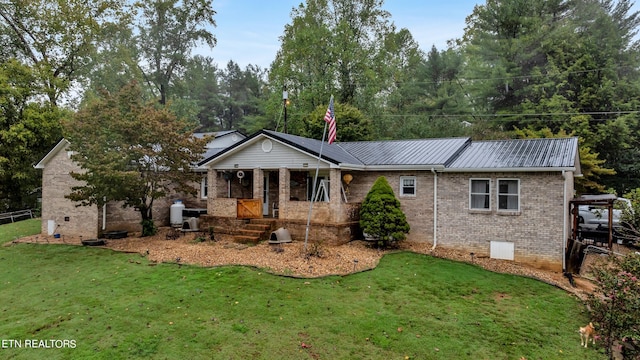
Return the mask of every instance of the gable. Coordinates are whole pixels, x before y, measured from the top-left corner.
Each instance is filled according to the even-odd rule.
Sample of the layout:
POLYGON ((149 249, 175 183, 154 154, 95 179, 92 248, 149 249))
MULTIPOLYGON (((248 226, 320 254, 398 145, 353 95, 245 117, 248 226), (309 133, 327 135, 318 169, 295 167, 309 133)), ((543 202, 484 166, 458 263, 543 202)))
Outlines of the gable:
POLYGON ((51 160, 56 156, 58 152, 64 150, 70 145, 69 141, 65 139, 61 139, 39 162, 34 166, 34 168, 39 169, 44 169, 51 160))
POLYGON ((206 149, 212 149, 216 148, 221 149, 226 148, 247 137, 235 130, 230 130, 228 131, 224 131, 205 133, 194 133, 194 137, 201 138, 205 136, 213 136, 213 139, 207 144, 206 149))
MULTIPOLYGON (((241 148, 235 151, 226 153, 214 160, 206 164, 212 168, 218 169, 251 168, 271 168, 276 169, 282 167, 293 168, 297 169, 306 167, 315 168, 318 162, 317 157, 312 154, 305 152, 270 138, 262 136, 256 138, 252 141, 242 144, 241 148)), ((333 165, 325 160, 320 160, 320 168, 328 168, 333 165)))

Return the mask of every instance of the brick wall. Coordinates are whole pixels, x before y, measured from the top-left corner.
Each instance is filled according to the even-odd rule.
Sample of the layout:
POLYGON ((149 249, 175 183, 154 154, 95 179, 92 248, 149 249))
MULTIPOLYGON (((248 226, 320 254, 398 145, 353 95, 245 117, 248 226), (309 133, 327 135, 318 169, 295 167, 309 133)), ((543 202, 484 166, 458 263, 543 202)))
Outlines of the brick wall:
POLYGON ((99 212, 97 206, 77 206, 74 202, 64 197, 70 193, 71 187, 81 184, 70 176, 70 172, 78 172, 82 170, 70 159, 67 151, 63 150, 57 152, 43 170, 42 203, 42 220, 41 233, 47 235, 50 222, 54 224, 54 233, 58 233, 64 236, 82 236, 86 238, 97 238, 99 228, 98 219, 99 212))
POLYGON ((400 201, 402 210, 405 214, 411 229, 407 237, 408 240, 417 241, 431 241, 433 237, 433 181, 434 175, 429 171, 409 171, 405 172, 342 172, 343 175, 349 173, 354 177, 348 187, 345 187, 345 191, 349 190, 347 196, 349 202, 354 202, 361 203, 364 199, 374 183, 379 176, 384 176, 387 180, 393 190, 395 195, 400 201), (415 196, 400 196, 400 176, 416 176, 416 192, 415 196))
MULTIPOLYGON (((70 172, 77 172, 81 171, 80 167, 69 158, 67 151, 61 150, 50 159, 43 170, 42 222, 41 229, 41 234, 47 234, 50 221, 55 222, 55 232, 68 236, 81 236, 86 239, 99 237, 103 230, 103 208, 95 206, 77 206, 77 203, 65 198, 71 191, 71 187, 81 184, 70 176, 70 172)), ((132 208, 123 208, 121 202, 109 202, 106 207, 106 219, 104 231, 123 230, 130 232, 141 231, 141 220, 140 213, 132 208)), ((200 198, 199 192, 197 196, 178 194, 173 194, 166 198, 157 199, 154 201, 153 218, 157 226, 164 226, 169 225, 170 207, 174 200, 181 199, 188 208, 206 208, 206 200, 200 198)))
MULTIPOLYGON (((515 250, 514 261, 528 263, 537 267, 557 269, 561 268, 563 252, 563 226, 565 209, 563 200, 564 188, 564 179, 560 173, 447 173, 439 174, 438 191, 438 213, 437 238, 438 246, 456 248, 475 253, 480 256, 489 256, 491 241, 513 242, 515 250), (496 182, 500 178, 512 178, 520 180, 520 212, 497 212, 496 182), (486 178, 491 180, 491 207, 489 211, 469 210, 469 182, 471 178, 486 178)), ((573 191, 572 184, 568 191, 571 195, 573 191)))

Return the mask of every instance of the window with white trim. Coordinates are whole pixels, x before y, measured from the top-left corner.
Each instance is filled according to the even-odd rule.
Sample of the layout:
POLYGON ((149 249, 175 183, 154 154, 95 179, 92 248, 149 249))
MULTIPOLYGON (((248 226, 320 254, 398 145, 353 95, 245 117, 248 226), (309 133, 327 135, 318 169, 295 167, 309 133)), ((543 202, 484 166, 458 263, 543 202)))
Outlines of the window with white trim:
POLYGON ((414 176, 401 176, 400 179, 400 196, 416 196, 416 177, 414 176))
POLYGON ((200 195, 201 199, 207 199, 208 193, 208 176, 206 173, 201 180, 201 184, 200 195))
POLYGON ((490 179, 470 179, 470 189, 469 208, 475 210, 490 210, 490 179))
POLYGON ((497 179, 498 197, 498 210, 507 211, 519 211, 519 179, 497 179))

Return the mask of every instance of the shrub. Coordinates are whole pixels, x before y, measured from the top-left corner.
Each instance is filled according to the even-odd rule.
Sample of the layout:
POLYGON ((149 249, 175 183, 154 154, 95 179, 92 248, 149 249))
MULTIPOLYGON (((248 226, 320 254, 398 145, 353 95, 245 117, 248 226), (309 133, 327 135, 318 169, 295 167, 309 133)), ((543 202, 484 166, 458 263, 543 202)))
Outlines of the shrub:
POLYGON ((595 278, 597 285, 596 292, 589 297, 588 302, 593 320, 599 327, 598 333, 604 341, 605 348, 611 359, 614 346, 620 346, 625 358, 637 358, 640 354, 640 273, 640 255, 631 253, 623 257, 611 256, 593 266, 591 271, 595 278))
POLYGON ((142 232, 141 236, 143 237, 148 236, 152 236, 156 234, 157 234, 157 230, 158 230, 153 220, 149 219, 144 219, 146 220, 141 221, 142 228, 142 232))
POLYGON ((631 201, 631 208, 625 207, 622 209, 623 213, 621 221, 621 228, 618 230, 622 239, 636 246, 640 245, 640 188, 636 188, 625 194, 623 196, 631 201))
POLYGON ((391 242, 397 242, 405 239, 405 234, 409 232, 410 227, 406 220, 406 216, 401 209, 399 200, 395 196, 393 191, 385 177, 380 176, 375 182, 366 196, 362 204, 360 212, 360 225, 364 233, 372 237, 378 241, 381 246, 385 247, 389 246, 391 242))

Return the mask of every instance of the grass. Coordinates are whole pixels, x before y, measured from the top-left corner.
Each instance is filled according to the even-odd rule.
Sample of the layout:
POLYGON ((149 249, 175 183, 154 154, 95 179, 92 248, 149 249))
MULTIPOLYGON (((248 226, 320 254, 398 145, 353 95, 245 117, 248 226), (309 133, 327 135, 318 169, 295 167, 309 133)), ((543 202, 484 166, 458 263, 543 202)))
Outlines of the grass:
POLYGON ((17 222, 0 225, 0 245, 6 242, 11 241, 26 236, 32 235, 39 234, 41 230, 41 219, 30 219, 17 222))
MULTIPOLYGON (((601 350, 580 348, 577 328, 589 320, 581 302, 561 290, 532 279, 488 272, 475 266, 411 253, 398 253, 385 256, 375 270, 347 276, 312 279, 299 279, 270 275, 259 269, 234 266, 207 268, 161 264, 154 266, 138 255, 124 254, 102 249, 62 245, 20 244, 0 248, 0 340, 22 340, 23 348, 11 348, 7 342, 0 344, 0 357, 14 359, 49 359, 84 358, 95 359, 176 358, 209 359, 518 359, 604 359, 601 350), (76 348, 50 349, 24 348, 26 339, 45 340, 74 340, 76 348)), ((21 231, 4 229, 0 227, 0 243, 9 241, 21 231)))

